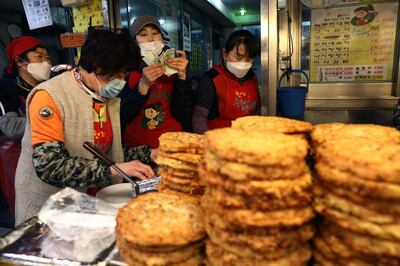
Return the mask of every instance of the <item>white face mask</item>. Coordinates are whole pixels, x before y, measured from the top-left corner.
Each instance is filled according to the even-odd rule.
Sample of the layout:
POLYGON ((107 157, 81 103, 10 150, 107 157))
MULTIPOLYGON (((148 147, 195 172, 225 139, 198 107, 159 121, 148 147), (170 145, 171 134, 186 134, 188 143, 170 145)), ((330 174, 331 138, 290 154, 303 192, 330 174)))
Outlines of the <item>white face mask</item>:
POLYGON ((226 65, 227 69, 238 78, 243 78, 248 72, 252 66, 252 63, 244 62, 234 62, 228 61, 226 65))
POLYGON ((39 63, 28 63, 27 70, 37 81, 41 82, 49 79, 50 78, 51 70, 51 65, 46 61, 39 63))
POLYGON ((141 52, 141 54, 143 57, 147 54, 149 53, 153 53, 158 56, 162 51, 164 47, 164 45, 163 41, 154 41, 152 42, 140 43, 138 44, 140 48, 141 52))

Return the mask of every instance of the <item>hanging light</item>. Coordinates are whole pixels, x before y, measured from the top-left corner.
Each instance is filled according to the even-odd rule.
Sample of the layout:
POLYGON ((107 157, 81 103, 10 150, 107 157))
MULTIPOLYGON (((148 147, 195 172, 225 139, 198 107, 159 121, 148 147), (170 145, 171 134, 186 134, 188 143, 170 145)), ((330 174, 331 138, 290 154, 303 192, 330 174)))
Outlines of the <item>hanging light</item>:
POLYGON ((243 17, 247 11, 248 10, 246 10, 243 8, 241 8, 239 12, 243 17))

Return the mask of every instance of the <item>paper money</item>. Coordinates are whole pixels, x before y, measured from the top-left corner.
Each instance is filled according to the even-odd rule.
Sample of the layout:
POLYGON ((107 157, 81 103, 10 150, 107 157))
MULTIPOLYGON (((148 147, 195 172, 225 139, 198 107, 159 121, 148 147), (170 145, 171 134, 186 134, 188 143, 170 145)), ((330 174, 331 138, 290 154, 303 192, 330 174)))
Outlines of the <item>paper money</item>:
POLYGON ((178 72, 177 70, 172 68, 168 66, 168 60, 175 58, 175 50, 174 48, 170 48, 162 53, 159 57, 153 53, 148 53, 143 59, 144 62, 149 66, 155 64, 160 64, 164 65, 166 70, 165 70, 164 74, 168 76, 172 75, 178 72))

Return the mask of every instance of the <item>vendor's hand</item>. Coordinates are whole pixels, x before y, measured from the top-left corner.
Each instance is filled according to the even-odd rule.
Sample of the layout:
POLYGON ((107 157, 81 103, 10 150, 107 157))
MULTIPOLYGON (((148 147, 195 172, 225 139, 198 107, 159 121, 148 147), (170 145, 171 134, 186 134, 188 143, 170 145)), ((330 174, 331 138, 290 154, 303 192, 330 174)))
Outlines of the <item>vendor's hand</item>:
POLYGON ((160 64, 154 64, 143 68, 143 74, 141 79, 139 83, 139 91, 142 95, 146 95, 150 86, 160 77, 164 74, 165 70, 164 66, 160 64))
POLYGON ((150 157, 153 162, 156 162, 158 154, 158 149, 152 149, 151 152, 150 157))
POLYGON ((177 50, 176 53, 181 55, 180 57, 176 57, 171 59, 169 59, 167 63, 169 67, 176 69, 178 71, 178 75, 179 79, 184 80, 186 80, 186 72, 188 64, 188 59, 187 61, 186 53, 182 50, 177 50))
MULTIPOLYGON (((129 176, 136 177, 140 179, 146 179, 151 178, 155 176, 155 174, 151 167, 148 165, 144 164, 137 160, 132 161, 123 163, 116 163, 117 168, 118 167, 129 176)), ((111 167, 111 172, 112 176, 119 176, 119 174, 112 168, 111 167)))

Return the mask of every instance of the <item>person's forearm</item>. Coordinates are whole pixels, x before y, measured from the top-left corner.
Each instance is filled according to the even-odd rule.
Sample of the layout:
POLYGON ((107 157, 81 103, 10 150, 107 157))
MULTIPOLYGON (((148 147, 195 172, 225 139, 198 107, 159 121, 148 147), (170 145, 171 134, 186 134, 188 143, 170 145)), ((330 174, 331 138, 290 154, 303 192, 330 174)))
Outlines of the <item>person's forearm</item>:
POLYGON ((38 145, 33 148, 33 165, 37 175, 41 180, 51 185, 61 188, 67 187, 78 188, 94 186, 105 186, 111 183, 111 171, 108 165, 97 159, 88 159, 81 157, 71 157, 63 142, 46 142, 38 145))
POLYGON ((208 109, 204 107, 199 105, 195 105, 193 112, 192 120, 192 124, 194 133, 198 133, 201 134, 207 131, 208 129, 208 123, 207 125, 208 119, 209 111, 208 109))
POLYGON ((141 145, 143 146, 129 147, 125 147, 124 150, 124 161, 126 162, 134 160, 136 160, 140 161, 145 164, 151 164, 152 161, 151 156, 151 150, 150 146, 146 145, 141 145))

